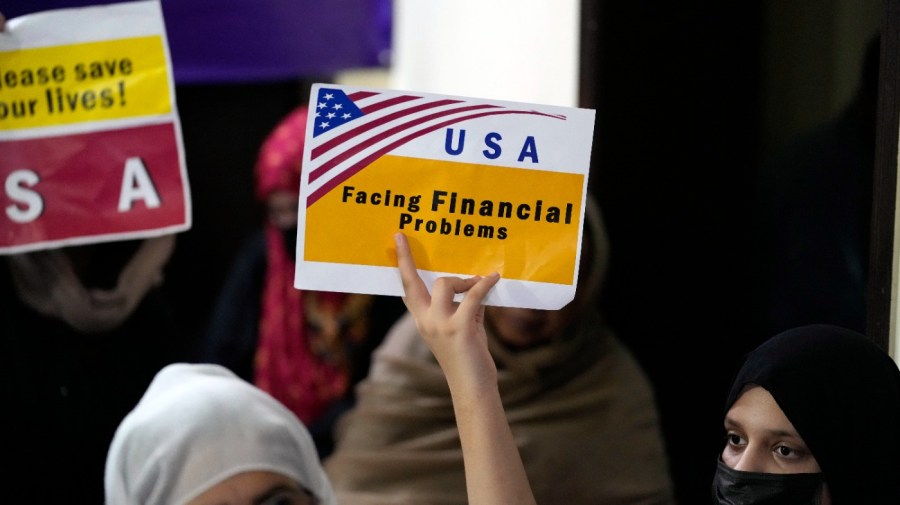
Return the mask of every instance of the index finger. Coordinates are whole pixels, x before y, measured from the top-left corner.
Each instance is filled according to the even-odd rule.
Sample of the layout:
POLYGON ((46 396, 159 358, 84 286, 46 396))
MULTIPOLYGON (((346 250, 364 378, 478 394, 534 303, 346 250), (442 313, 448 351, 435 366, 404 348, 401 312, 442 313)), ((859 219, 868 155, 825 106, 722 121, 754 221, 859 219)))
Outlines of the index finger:
POLYGON ((405 295, 403 299, 408 308, 414 315, 420 310, 426 310, 430 304, 430 295, 426 286, 419 275, 409 247, 408 241, 403 233, 398 232, 394 235, 395 240, 398 263, 405 295))

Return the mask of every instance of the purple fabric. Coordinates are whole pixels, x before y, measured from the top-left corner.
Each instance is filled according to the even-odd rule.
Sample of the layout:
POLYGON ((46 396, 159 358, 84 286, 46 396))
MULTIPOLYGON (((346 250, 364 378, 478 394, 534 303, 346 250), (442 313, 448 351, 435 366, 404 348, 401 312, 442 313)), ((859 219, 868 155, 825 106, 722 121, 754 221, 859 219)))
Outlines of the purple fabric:
MULTIPOLYGON (((269 81, 328 75, 343 69, 385 66, 390 49, 391 27, 391 0, 330 0, 326 2, 311 0, 161 0, 166 24, 176 84, 269 81)), ((116 3, 112 0, 5 0, 0 10, 8 19, 39 10, 116 3)))

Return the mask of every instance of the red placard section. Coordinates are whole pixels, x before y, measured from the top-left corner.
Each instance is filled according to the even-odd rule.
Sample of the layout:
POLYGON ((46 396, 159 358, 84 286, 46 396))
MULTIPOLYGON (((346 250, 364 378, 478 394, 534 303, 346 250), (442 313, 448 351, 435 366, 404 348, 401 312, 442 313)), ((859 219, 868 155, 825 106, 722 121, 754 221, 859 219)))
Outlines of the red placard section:
POLYGON ((144 232, 189 226, 186 176, 182 174, 177 133, 174 124, 168 123, 107 131, 20 140, 0 141, 0 253, 42 243, 86 243, 140 236, 144 232))

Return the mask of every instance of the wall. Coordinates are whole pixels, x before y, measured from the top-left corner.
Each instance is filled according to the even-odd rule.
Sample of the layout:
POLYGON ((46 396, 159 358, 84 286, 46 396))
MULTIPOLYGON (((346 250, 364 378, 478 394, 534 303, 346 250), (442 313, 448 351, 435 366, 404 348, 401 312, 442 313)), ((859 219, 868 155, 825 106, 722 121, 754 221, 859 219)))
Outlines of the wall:
POLYGON ((552 2, 537 0, 498 0, 490 2, 475 0, 395 0, 395 8, 391 87, 401 89, 567 106, 575 106, 577 101, 579 14, 579 2, 575 0, 559 0, 552 2))

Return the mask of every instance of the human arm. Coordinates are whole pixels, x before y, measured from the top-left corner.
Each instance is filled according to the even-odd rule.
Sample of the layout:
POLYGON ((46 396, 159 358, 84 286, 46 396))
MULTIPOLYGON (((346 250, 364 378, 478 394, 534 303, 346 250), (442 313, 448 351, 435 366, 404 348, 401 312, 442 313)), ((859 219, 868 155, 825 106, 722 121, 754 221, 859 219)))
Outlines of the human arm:
POLYGON ((174 250, 176 239, 174 234, 168 234, 157 237, 145 239, 129 261, 122 270, 119 276, 117 288, 129 292, 129 297, 140 301, 148 290, 163 283, 163 271, 174 250))
POLYGON ((485 504, 496 505, 503 504, 526 505, 535 503, 520 455, 514 441, 499 394, 496 367, 488 349, 485 329, 483 300, 499 279, 498 275, 465 279, 454 277, 442 277, 435 282, 431 294, 418 274, 406 237, 398 232, 395 236, 398 262, 405 294, 403 301, 416 320, 417 327, 443 370, 449 385, 462 446, 469 503, 473 505, 485 504), (458 305, 453 300, 456 293, 467 293, 458 305))
POLYGON ((102 290, 91 290, 85 287, 77 273, 68 249, 62 248, 11 255, 7 258, 11 267, 12 276, 19 298, 27 305, 40 314, 60 319, 79 332, 87 334, 107 331, 119 325, 131 311, 126 309, 126 294, 115 295, 114 291, 104 292, 98 300, 97 293, 102 290))
POLYGON ((90 290, 90 300, 98 316, 98 326, 105 328, 112 328, 119 325, 130 316, 149 291, 163 282, 163 271, 174 250, 175 244, 175 234, 168 234, 159 237, 144 239, 120 273, 115 287, 109 290, 95 289, 90 290))

